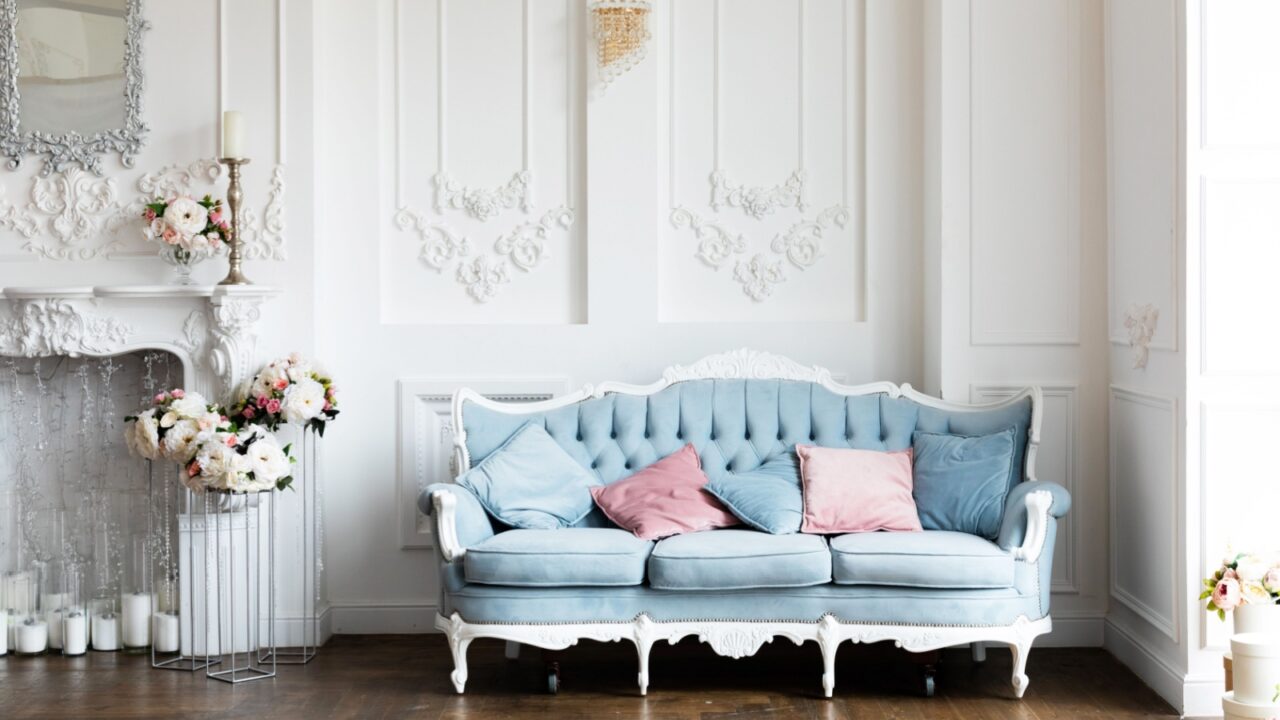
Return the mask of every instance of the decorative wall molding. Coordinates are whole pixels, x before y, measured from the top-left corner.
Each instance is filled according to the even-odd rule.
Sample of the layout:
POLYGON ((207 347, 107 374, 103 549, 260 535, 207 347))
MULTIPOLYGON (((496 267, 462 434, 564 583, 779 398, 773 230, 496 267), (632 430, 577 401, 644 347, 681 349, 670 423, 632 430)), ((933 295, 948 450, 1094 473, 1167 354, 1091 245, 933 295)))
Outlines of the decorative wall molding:
POLYGON ((261 304, 265 298, 261 296, 231 297, 216 296, 210 299, 211 324, 209 328, 210 344, 209 354, 210 368, 220 381, 223 394, 231 396, 241 382, 250 378, 257 369, 257 347, 259 323, 261 316, 261 304))
POLYGON ((54 298, 13 301, 10 318, 0 320, 0 355, 27 357, 62 355, 76 357, 84 354, 105 355, 119 351, 129 340, 133 330, 129 325, 117 319, 83 312, 68 301, 54 298))
MULTIPOLYGON (((823 242, 831 228, 843 228, 850 220, 850 211, 846 205, 834 205, 821 212, 811 220, 803 219, 774 237, 768 248, 773 255, 758 252, 748 260, 739 260, 734 263, 733 277, 742 287, 744 294, 757 302, 762 302, 771 296, 775 285, 786 280, 786 274, 781 260, 773 256, 781 256, 802 271, 814 266, 823 255, 823 242)), ((678 206, 670 213, 670 221, 676 229, 690 228, 699 242, 694 256, 714 270, 718 270, 734 254, 745 254, 750 244, 742 234, 735 234, 719 223, 705 220, 684 206, 678 206)))
POLYGON ((420 259, 437 272, 442 272, 446 263, 453 258, 470 255, 472 249, 470 240, 462 236, 443 223, 432 223, 422 214, 409 208, 400 208, 394 217, 395 224, 401 230, 413 229, 418 236, 421 244, 420 259))
POLYGON ((699 241, 695 256, 709 266, 715 268, 720 268, 732 253, 744 253, 746 246, 746 240, 742 234, 735 235, 717 223, 707 222, 687 208, 681 206, 674 208, 669 219, 675 228, 691 227, 699 241))
POLYGON ((538 266, 547 255, 546 244, 549 235, 558 226, 567 230, 572 224, 574 219, 573 211, 566 207, 562 206, 546 212, 540 220, 519 225, 507 234, 499 237, 495 242, 494 249, 497 254, 506 256, 518 269, 528 272, 538 266))
POLYGON ((1159 316, 1159 309, 1151 304, 1139 305, 1133 304, 1124 312, 1123 324, 1127 332, 1129 345, 1132 349, 1132 369, 1145 369, 1148 363, 1150 347, 1156 328, 1159 316))
POLYGON ((734 277, 742 286, 743 292, 753 300, 759 302, 766 300, 772 293, 774 285, 782 282, 786 279, 781 260, 771 260, 762 254, 756 254, 748 261, 736 261, 734 269, 734 277))
POLYGON ((724 171, 717 169, 711 175, 712 194, 710 204, 712 208, 718 210, 725 206, 740 208, 748 215, 758 220, 772 214, 779 208, 795 207, 802 212, 807 209, 806 187, 807 173, 802 169, 795 170, 783 183, 770 187, 750 187, 732 182, 724 171))
POLYGON ((469 262, 463 262, 459 264, 456 274, 456 280, 465 287, 468 294, 475 300, 482 303, 486 302, 495 296, 502 285, 510 282, 510 276, 505 262, 500 260, 493 264, 489 255, 482 255, 469 262))
POLYGON ((267 200, 261 219, 251 206, 245 208, 244 212, 242 238, 243 243, 242 252, 246 259, 259 260, 287 260, 287 254, 285 232, 285 189, 284 168, 283 164, 277 164, 272 171, 268 187, 267 200))
POLYGON ((531 171, 527 170, 517 171, 506 184, 492 190, 472 188, 463 185, 448 172, 442 170, 433 177, 435 188, 435 211, 442 213, 448 209, 463 210, 469 216, 483 223, 495 217, 504 209, 510 209, 518 206, 526 213, 531 212, 533 207, 531 171))

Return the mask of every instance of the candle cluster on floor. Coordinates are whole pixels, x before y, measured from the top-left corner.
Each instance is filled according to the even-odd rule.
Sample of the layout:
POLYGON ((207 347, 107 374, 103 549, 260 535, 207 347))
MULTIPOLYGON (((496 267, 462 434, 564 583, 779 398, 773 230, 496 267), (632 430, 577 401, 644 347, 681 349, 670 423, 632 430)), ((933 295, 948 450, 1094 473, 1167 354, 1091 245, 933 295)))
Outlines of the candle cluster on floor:
MULTIPOLYGON (((175 552, 177 524, 167 509, 170 495, 149 495, 146 464, 128 456, 122 441, 122 412, 144 403, 158 391, 182 384, 181 366, 169 353, 146 351, 109 358, 0 358, 0 406, 7 408, 0 420, 0 606, 0 655, 29 655, 53 652, 77 656, 89 651, 145 650, 155 643, 157 652, 177 652, 179 643, 175 552)), ((164 493, 176 492, 166 477, 158 479, 164 493)))

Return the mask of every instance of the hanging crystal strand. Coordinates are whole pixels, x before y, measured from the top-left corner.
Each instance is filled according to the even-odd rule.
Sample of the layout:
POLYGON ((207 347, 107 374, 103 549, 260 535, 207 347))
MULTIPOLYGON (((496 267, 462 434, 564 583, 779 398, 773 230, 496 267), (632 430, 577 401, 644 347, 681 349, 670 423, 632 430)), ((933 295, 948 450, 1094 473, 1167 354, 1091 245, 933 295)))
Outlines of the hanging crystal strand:
POLYGON ((77 484, 80 491, 80 501, 76 508, 74 526, 78 532, 89 534, 87 538, 80 538, 80 547, 85 549, 84 556, 78 557, 84 568, 92 556, 92 544, 91 539, 94 526, 92 514, 95 506, 94 488, 92 484, 91 454, 89 450, 93 436, 94 398, 90 378, 90 368, 87 360, 81 360, 75 373, 79 384, 81 403, 76 445, 78 449, 80 470, 77 484))

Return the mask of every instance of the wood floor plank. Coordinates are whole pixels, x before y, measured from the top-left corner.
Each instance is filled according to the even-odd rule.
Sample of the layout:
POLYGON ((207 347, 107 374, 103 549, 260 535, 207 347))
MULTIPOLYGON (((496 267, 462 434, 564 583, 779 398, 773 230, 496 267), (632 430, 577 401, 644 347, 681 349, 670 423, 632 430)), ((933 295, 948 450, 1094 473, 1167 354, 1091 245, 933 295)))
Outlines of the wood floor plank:
POLYGON ((83 657, 0 658, 0 718, 19 720, 54 718, 250 718, 254 720, 358 718, 569 720, 608 718, 655 720, 748 720, 790 718, 809 720, 1024 720, 1177 718, 1172 709, 1105 651, 1098 649, 1034 649, 1027 668, 1032 683, 1023 701, 1014 700, 1009 682, 1012 661, 1007 651, 991 649, 987 663, 974 665, 965 651, 946 652, 938 666, 936 698, 921 697, 918 668, 905 653, 886 646, 842 646, 838 659, 835 698, 822 698, 820 656, 815 645, 770 644, 754 657, 735 660, 720 657, 694 640, 653 649, 649 697, 638 696, 634 648, 628 644, 586 643, 557 655, 562 671, 562 693, 547 695, 541 653, 527 648, 517 662, 504 659, 501 642, 477 641, 472 645, 467 695, 456 695, 448 678, 453 663, 443 636, 337 636, 308 666, 280 666, 278 678, 231 687, 196 674, 150 669, 148 657, 96 652, 83 657))

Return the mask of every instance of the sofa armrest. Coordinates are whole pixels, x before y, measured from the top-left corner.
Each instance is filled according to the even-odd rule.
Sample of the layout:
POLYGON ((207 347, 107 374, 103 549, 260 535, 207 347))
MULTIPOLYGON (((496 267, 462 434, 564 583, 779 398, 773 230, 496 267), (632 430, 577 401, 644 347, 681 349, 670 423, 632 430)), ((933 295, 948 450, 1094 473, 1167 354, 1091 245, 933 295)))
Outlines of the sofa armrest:
POLYGON ((997 542, 1001 548, 1011 551, 1016 559, 1035 563, 1039 558, 1047 536, 1050 518, 1061 518, 1070 510, 1071 498, 1069 492, 1058 484, 1047 481, 1031 481, 1022 483, 1015 487, 1007 499, 1002 525, 997 542))
POLYGON ((487 513, 474 494, 461 486, 445 483, 429 485, 419 496, 419 508, 424 514, 434 517, 434 529, 437 546, 445 562, 453 562, 463 557, 468 547, 473 546, 494 535, 494 530, 487 513))

